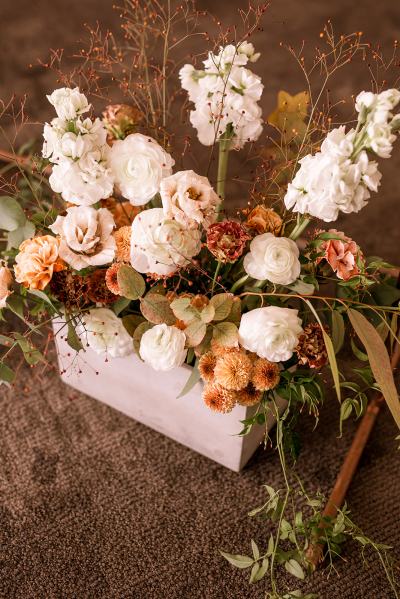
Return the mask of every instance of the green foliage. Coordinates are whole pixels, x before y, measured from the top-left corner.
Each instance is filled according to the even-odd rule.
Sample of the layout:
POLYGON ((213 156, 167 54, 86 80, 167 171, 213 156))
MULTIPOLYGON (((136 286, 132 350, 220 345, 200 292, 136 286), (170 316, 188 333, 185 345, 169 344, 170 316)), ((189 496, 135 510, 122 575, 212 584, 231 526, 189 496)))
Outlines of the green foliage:
POLYGON ((164 323, 168 325, 172 325, 176 322, 176 318, 170 306, 170 303, 166 297, 162 295, 152 292, 150 292, 140 300, 140 308, 143 315, 151 324, 160 324, 164 323))
POLYGON ((146 286, 144 279, 141 274, 140 274, 129 265, 123 264, 119 269, 117 273, 117 279, 121 294, 125 298, 132 300, 136 300, 142 297, 145 292, 146 286))

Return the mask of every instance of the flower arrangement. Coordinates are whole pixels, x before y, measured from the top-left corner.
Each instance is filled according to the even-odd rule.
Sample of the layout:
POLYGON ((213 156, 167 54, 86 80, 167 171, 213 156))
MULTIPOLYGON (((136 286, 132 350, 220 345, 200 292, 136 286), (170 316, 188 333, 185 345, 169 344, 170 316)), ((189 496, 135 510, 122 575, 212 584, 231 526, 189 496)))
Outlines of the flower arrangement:
MULTIPOLYGON (((58 315, 65 320, 67 342, 75 352, 89 348, 107 359, 135 354, 158 371, 167 371, 187 363, 193 368, 186 390, 201 377, 204 383, 203 401, 212 410, 226 414, 237 404, 255 407, 254 416, 243 423, 242 435, 274 413, 276 396, 288 399, 288 408, 279 422, 289 423, 289 414, 298 414, 304 406, 317 415, 323 396, 321 370, 329 369, 338 396, 341 423, 353 414, 360 418, 367 408, 366 389, 379 387, 400 427, 400 409, 385 343, 396 344, 399 292, 389 264, 378 258, 366 258, 356 241, 329 225, 323 230, 318 219, 331 224, 341 215, 360 212, 381 183, 378 159, 390 158, 400 125, 400 92, 396 89, 358 93, 355 103, 356 119, 353 127, 320 124, 310 93, 287 95, 268 119, 282 156, 272 158, 273 187, 259 176, 250 203, 231 216, 226 188, 229 155, 260 140, 265 123, 259 103, 265 86, 252 70, 260 55, 247 37, 209 52, 201 70, 188 63, 179 70, 179 79, 191 105, 189 117, 201 145, 219 148, 217 175, 179 168, 164 133, 157 139, 142 110, 132 104, 107 105, 101 117, 95 117, 89 100, 79 87, 67 86, 55 90, 47 98, 54 111, 43 131, 42 163, 30 172, 36 183, 20 169, 29 186, 21 193, 0 197, 0 228, 6 232, 0 275, 0 308, 3 319, 11 311, 29 324, 26 334, 12 333, 0 337, 6 349, 0 361, 0 380, 11 385, 15 376, 7 361, 12 350, 19 348, 31 365, 44 358, 33 342, 37 327, 58 315), (349 336, 354 353, 365 364, 352 372, 364 381, 363 387, 344 378, 335 359, 349 336), (40 189, 52 200, 27 209, 23 197, 40 189)), ((226 555, 238 567, 254 566, 252 581, 260 580, 268 568, 256 558, 245 564, 226 555)), ((291 556, 287 570, 301 579, 301 559, 291 556)), ((356 44, 341 40, 346 53, 357 52, 356 44)), ((279 511, 271 490, 269 509, 279 511)))

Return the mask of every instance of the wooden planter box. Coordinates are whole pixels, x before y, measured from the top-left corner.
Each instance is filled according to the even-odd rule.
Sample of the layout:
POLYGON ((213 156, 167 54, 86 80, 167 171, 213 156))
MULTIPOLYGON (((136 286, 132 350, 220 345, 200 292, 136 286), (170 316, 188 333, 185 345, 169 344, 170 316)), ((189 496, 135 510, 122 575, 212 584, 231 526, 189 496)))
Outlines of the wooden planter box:
MULTIPOLYGON (((55 340, 62 380, 72 387, 120 411, 126 415, 175 440, 191 449, 236 472, 243 468, 264 438, 265 426, 254 425, 250 433, 242 437, 237 435, 242 428, 240 421, 250 417, 256 409, 237 405, 229 414, 221 414, 211 411, 202 401, 202 382, 197 383, 186 396, 177 398, 190 375, 191 366, 185 365, 168 372, 158 372, 142 362, 136 355, 106 360, 88 347, 85 352, 75 353, 64 340, 65 328, 58 334, 61 323, 56 321, 53 325, 55 333, 55 340)), ((268 430, 273 427, 275 420, 272 415, 267 424, 268 430)), ((286 402, 281 400, 280 409, 284 408, 286 402)))

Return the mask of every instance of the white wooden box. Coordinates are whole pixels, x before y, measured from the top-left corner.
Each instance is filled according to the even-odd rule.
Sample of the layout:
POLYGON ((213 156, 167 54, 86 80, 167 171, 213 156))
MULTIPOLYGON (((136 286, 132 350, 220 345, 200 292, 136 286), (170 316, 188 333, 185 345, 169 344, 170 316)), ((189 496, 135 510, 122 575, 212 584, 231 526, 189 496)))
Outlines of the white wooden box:
MULTIPOLYGON (((177 398, 190 375, 191 366, 185 365, 168 372, 157 372, 143 362, 135 355, 105 361, 105 357, 97 354, 89 348, 77 355, 64 340, 65 328, 59 333, 61 323, 54 322, 53 326, 55 334, 55 340, 62 380, 72 387, 120 411, 130 417, 162 433, 178 442, 236 472, 243 468, 262 441, 265 434, 265 425, 254 425, 247 436, 237 436, 243 427, 240 422, 254 414, 255 408, 248 408, 238 405, 228 414, 221 414, 211 411, 202 401, 202 382, 197 383, 186 396, 177 398)), ((267 424, 268 431, 274 426, 275 419, 271 416, 267 424)), ((287 404, 281 400, 280 410, 287 404)))

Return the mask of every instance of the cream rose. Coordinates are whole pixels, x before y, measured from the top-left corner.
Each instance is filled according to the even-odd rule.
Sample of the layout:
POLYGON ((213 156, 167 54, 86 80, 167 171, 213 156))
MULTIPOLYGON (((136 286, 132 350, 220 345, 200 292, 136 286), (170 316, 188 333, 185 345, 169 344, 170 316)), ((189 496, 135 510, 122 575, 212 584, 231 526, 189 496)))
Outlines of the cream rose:
POLYGON ((152 138, 139 133, 129 135, 123 140, 118 140, 114 142, 109 155, 109 164, 116 183, 122 195, 134 205, 144 205, 159 192, 161 180, 172 174, 172 168, 175 162, 171 156, 152 138))
POLYGON ((217 214, 217 208, 221 200, 215 192, 207 178, 199 175, 191 170, 177 172, 161 181, 160 191, 164 212, 167 218, 174 219, 184 226, 192 228, 196 228, 200 225, 207 229, 209 225, 215 222, 217 214))
POLYGON ((115 225, 111 212, 104 208, 97 210, 91 207, 69 207, 66 216, 59 216, 50 228, 52 232, 60 236, 60 245, 59 254, 62 259, 74 269, 79 270, 91 266, 97 266, 109 263, 114 259, 116 244, 112 232, 115 225))
POLYGON ((290 359, 296 346, 297 346, 299 337, 302 332, 301 320, 298 317, 298 311, 293 309, 283 308, 275 306, 270 306, 256 309, 246 313, 242 316, 239 331, 239 342, 247 350, 255 353, 259 356, 273 362, 285 361, 290 359))
POLYGON ((161 207, 140 212, 135 218, 132 224, 131 247, 131 264, 140 273, 154 273, 162 276, 172 274, 179 268, 188 264, 193 256, 197 255, 201 249, 201 232, 197 229, 186 229, 176 221, 166 219, 161 207))
POLYGON ((5 308, 7 299, 11 293, 10 288, 12 284, 13 280, 11 272, 5 264, 0 261, 0 309, 5 308))
POLYGON ((276 237, 271 233, 267 232, 254 238, 250 245, 250 252, 245 256, 243 265, 247 274, 256 279, 261 280, 265 279, 275 284, 288 285, 294 282, 299 276, 301 268, 299 260, 299 249, 294 241, 283 237, 276 237))
POLYGON ((90 105, 87 100, 86 96, 80 92, 78 87, 74 88, 60 88, 52 92, 52 94, 47 96, 48 101, 53 105, 59 118, 67 120, 73 120, 78 116, 86 112, 90 109, 90 105))
POLYGON ((59 253, 59 240, 49 235, 29 239, 24 241, 19 248, 19 252, 15 259, 14 270, 16 281, 31 289, 44 290, 53 276, 53 272, 57 272, 64 269, 65 265, 60 258, 59 253))
POLYGON ((186 358, 187 350, 185 347, 186 337, 183 331, 173 326, 169 326, 165 324, 159 324, 148 330, 144 333, 141 339, 139 352, 142 359, 156 370, 161 371, 168 371, 183 364, 186 358))
POLYGON ((126 356, 133 353, 133 340, 124 327, 121 319, 118 318, 112 310, 105 308, 97 308, 91 310, 83 315, 81 321, 77 327, 76 331, 84 346, 88 346, 98 354, 106 354, 114 358, 126 356))

